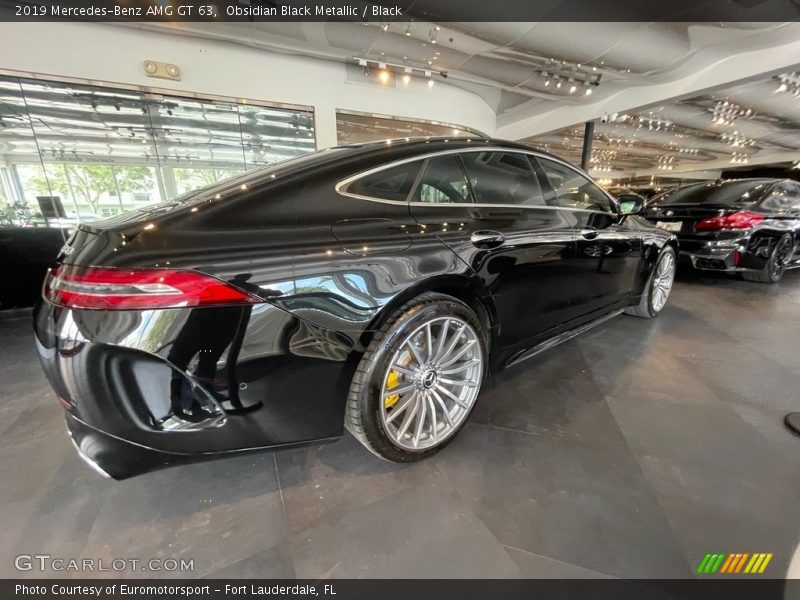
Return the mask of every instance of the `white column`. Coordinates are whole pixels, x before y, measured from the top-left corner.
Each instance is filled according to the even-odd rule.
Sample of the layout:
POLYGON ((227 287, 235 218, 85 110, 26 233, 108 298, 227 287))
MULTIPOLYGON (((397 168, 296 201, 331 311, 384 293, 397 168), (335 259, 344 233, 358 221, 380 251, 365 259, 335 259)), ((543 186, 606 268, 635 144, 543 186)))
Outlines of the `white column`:
POLYGON ((318 150, 338 145, 337 144, 336 111, 334 106, 326 104, 324 105, 315 105, 314 110, 315 124, 314 122, 316 146, 318 150))

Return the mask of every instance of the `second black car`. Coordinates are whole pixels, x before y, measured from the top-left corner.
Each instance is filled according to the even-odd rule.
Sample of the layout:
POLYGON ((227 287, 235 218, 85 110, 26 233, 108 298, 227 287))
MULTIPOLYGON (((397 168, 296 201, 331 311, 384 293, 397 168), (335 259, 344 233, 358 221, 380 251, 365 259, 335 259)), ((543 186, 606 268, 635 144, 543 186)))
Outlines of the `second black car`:
POLYGON ((699 183, 672 189, 654 198, 648 203, 644 216, 660 227, 677 235, 679 240, 681 255, 689 260, 694 268, 704 270, 738 272, 747 280, 768 283, 774 283, 780 280, 787 269, 800 266, 800 184, 795 181, 757 178, 699 183))

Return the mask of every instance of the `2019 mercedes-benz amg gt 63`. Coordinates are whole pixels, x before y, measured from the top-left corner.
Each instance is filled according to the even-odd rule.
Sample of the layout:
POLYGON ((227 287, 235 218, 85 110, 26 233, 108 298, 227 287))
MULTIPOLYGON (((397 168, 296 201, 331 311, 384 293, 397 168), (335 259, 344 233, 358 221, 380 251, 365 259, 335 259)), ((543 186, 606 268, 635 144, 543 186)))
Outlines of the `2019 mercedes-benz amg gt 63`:
POLYGON ((754 282, 775 283, 781 279, 787 269, 800 266, 800 183, 789 180, 758 178, 747 178, 694 184, 669 190, 649 201, 643 214, 648 219, 678 236, 681 258, 689 260, 695 269, 741 273, 743 278, 754 282))
POLYGON ((168 465, 246 451, 270 449, 339 438, 345 427, 373 453, 392 461, 414 461, 438 451, 459 431, 473 408, 485 377, 621 312, 650 318, 663 309, 674 280, 676 237, 634 214, 620 214, 615 200, 572 165, 522 145, 492 140, 429 139, 336 147, 261 169, 145 210, 78 227, 48 273, 34 318, 37 346, 46 374, 66 412, 68 430, 81 455, 106 474, 119 479, 168 465))

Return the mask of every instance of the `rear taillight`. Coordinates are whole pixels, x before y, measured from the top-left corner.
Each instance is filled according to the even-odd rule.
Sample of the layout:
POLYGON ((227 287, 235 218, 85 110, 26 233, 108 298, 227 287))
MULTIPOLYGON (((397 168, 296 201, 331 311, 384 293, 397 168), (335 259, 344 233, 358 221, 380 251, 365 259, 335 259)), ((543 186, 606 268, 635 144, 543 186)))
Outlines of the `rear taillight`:
POLYGON ((705 219, 698 221, 695 227, 697 231, 740 230, 749 229, 765 219, 763 215, 745 211, 739 211, 734 213, 705 219))
POLYGON ((44 297, 52 303, 68 307, 89 309, 124 310, 240 304, 259 302, 258 298, 213 277, 192 271, 164 269, 131 269, 96 267, 78 267, 67 265, 57 265, 48 272, 43 289, 44 297))

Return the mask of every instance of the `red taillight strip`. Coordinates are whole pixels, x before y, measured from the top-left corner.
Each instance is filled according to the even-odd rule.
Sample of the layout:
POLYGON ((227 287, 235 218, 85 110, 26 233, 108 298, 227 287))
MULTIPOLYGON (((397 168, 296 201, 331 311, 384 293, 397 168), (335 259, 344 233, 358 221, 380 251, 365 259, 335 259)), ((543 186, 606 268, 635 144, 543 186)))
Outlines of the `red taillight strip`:
POLYGON ((53 267, 46 278, 43 292, 46 299, 56 304, 74 308, 116 310, 127 310, 241 304, 260 302, 259 298, 211 276, 192 271, 165 269, 126 269, 103 267, 78 267, 60 264, 53 267))
POLYGON ((695 229, 699 231, 738 230, 750 229, 765 219, 764 215, 759 214, 746 211, 740 211, 727 215, 722 215, 704 219, 697 222, 695 229))

